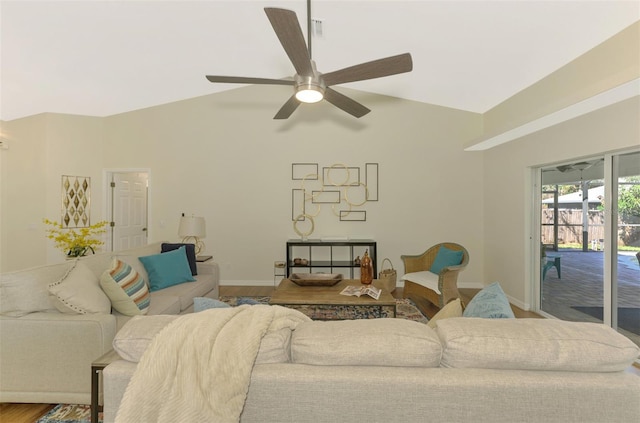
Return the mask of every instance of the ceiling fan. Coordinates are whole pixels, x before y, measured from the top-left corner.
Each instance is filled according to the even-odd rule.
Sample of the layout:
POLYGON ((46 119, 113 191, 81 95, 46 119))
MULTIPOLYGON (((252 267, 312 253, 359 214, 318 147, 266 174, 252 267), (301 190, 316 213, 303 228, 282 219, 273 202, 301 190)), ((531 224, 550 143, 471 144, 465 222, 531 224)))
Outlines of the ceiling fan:
POLYGON ((286 9, 274 8, 264 8, 265 12, 280 42, 292 63, 296 72, 293 79, 278 79, 206 75, 207 80, 216 83, 232 83, 255 84, 290 85, 294 87, 294 93, 275 115, 273 119, 286 119, 294 112, 301 102, 308 103, 315 103, 324 99, 346 112, 358 118, 367 114, 371 110, 354 100, 334 90, 331 86, 339 84, 377 78, 412 71, 412 59, 410 54, 406 53, 360 64, 324 74, 317 71, 315 63, 311 58, 310 9, 310 0, 307 3, 308 11, 307 21, 309 30, 308 37, 309 47, 305 44, 305 40, 295 12, 286 9))

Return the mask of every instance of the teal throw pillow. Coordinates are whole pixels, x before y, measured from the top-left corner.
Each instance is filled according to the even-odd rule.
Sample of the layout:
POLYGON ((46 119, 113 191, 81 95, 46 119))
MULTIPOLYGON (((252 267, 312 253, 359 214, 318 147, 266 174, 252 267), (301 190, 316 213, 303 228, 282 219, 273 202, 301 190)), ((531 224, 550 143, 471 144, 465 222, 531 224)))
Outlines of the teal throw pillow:
POLYGON ((432 273, 439 274, 443 268, 454 265, 458 265, 462 262, 463 256, 463 251, 458 251, 452 250, 444 246, 441 246, 437 253, 434 261, 430 269, 429 269, 432 273))
POLYGON ((463 317, 498 318, 515 318, 507 298, 499 283, 494 282, 476 294, 468 304, 463 313, 463 317))
POLYGON ((147 272, 149 277, 150 291, 155 291, 186 282, 191 282, 195 280, 192 275, 187 258, 185 246, 183 246, 175 250, 155 255, 139 257, 147 272))
POLYGON ((231 307, 230 305, 221 301, 214 299, 206 297, 194 297, 194 312, 197 312, 209 309, 216 308, 227 308, 231 307))

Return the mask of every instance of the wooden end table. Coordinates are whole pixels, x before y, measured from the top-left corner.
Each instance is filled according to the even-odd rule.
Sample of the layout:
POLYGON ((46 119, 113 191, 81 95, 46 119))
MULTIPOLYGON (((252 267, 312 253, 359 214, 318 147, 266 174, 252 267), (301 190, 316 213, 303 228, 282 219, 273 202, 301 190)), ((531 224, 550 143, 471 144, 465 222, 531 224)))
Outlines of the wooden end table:
POLYGON ((345 279, 333 286, 300 286, 288 279, 283 279, 271 297, 269 304, 285 306, 291 308, 298 309, 302 309, 308 306, 324 306, 328 307, 349 306, 356 306, 370 309, 381 316, 396 317, 396 302, 394 297, 387 291, 382 288, 382 284, 377 280, 373 280, 373 285, 383 290, 378 301, 366 295, 360 296, 361 297, 341 295, 340 293, 345 287, 351 285, 362 286, 361 281, 354 279, 345 279))

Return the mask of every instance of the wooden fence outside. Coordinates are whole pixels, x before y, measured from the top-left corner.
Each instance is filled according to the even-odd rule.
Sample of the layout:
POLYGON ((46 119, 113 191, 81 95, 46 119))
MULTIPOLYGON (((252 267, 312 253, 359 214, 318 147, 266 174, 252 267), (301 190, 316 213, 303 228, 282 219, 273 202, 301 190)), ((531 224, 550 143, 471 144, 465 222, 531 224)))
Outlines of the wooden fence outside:
MULTIPOLYGON (((575 243, 582 244, 583 230, 582 222, 583 214, 582 210, 574 209, 563 209, 558 211, 558 244, 564 244, 575 243)), ((588 210, 588 241, 604 239, 604 212, 596 210, 588 210)), ((549 245, 554 243, 554 230, 553 221, 554 209, 543 209, 541 219, 541 239, 543 244, 549 245)))

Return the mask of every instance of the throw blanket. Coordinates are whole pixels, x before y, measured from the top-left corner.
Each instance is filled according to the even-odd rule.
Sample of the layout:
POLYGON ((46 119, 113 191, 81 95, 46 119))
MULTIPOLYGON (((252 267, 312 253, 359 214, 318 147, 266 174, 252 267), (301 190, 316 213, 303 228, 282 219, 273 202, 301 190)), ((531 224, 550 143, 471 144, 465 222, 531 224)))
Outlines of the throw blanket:
POLYGON ((240 307, 212 309, 182 316, 159 332, 143 355, 127 388, 116 418, 116 422, 128 423, 223 422, 239 422, 249 388, 252 369, 263 337, 269 331, 274 331, 284 328, 294 328, 300 323, 311 319, 295 310, 277 306, 255 305, 244 305, 240 307))

